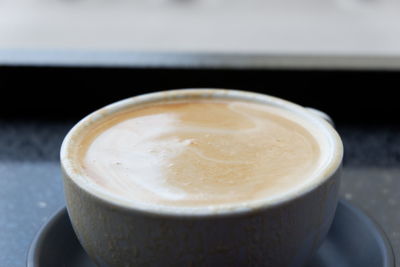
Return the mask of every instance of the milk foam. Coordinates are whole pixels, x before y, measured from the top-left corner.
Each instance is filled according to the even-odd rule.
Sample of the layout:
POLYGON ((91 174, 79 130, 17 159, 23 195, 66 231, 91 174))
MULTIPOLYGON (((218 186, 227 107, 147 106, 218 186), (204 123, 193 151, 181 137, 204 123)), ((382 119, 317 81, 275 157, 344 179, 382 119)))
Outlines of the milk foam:
POLYGON ((157 104, 115 114, 107 120, 100 121, 92 132, 88 131, 82 142, 81 161, 83 170, 88 180, 109 193, 121 198, 135 202, 146 202, 176 206, 202 206, 242 202, 278 194, 300 185, 311 178, 321 161, 321 147, 315 134, 309 131, 312 127, 301 117, 276 107, 239 101, 215 101, 207 100, 157 104))

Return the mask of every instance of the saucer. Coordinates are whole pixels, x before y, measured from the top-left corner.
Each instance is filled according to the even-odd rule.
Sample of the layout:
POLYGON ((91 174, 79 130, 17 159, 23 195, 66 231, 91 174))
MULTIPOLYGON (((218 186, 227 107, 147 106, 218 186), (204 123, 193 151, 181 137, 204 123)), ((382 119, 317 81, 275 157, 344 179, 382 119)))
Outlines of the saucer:
MULTIPOLYGON (((359 209, 345 201, 341 200, 338 205, 335 217, 331 228, 325 240, 320 248, 315 255, 305 267, 352 267, 356 266, 365 267, 394 267, 395 265, 392 248, 386 236, 380 227, 359 209)), ((68 216, 66 208, 62 208, 42 227, 36 236, 29 250, 27 262, 27 267, 52 267, 56 266, 69 267, 95 267, 96 265, 92 262, 79 243, 73 230, 68 216)))

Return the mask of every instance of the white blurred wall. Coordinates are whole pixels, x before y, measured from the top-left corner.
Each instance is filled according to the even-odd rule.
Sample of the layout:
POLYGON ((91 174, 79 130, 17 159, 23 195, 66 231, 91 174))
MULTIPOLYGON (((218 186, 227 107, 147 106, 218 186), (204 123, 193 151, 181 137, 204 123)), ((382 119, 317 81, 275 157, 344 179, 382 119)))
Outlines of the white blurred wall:
POLYGON ((277 53, 381 54, 387 55, 400 54, 400 1, 391 0, 166 0, 0 0, 0 49, 58 49, 152 51, 170 52, 191 51, 202 52, 277 53))

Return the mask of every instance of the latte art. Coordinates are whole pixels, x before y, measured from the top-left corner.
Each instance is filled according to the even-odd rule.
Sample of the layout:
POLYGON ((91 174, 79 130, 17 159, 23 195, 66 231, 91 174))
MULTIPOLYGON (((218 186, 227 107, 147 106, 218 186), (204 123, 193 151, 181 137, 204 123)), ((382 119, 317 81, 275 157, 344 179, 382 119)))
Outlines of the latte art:
POLYGON ((243 202, 269 197, 286 192, 289 188, 295 188, 311 178, 321 160, 321 149, 316 136, 306 129, 312 129, 311 125, 303 126, 306 122, 301 117, 276 107, 242 101, 190 100, 183 102, 174 102, 155 104, 121 112, 99 122, 82 140, 80 155, 81 168, 88 180, 109 193, 126 200, 174 206, 204 206, 243 202))

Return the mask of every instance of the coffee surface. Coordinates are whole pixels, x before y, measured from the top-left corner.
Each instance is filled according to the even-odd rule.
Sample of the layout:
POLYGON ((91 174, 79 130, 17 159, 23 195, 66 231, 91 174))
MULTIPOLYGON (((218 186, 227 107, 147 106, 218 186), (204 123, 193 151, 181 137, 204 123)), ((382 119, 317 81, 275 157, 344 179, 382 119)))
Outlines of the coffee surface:
POLYGON ((149 105, 113 114, 98 122, 86 132, 81 141, 79 153, 81 168, 87 179, 103 190, 115 196, 129 201, 174 206, 205 206, 243 202, 259 199, 283 193, 300 185, 311 178, 320 161, 321 149, 314 135, 304 127, 301 117, 276 107, 249 102, 229 100, 188 100, 184 102, 171 102, 149 105))

